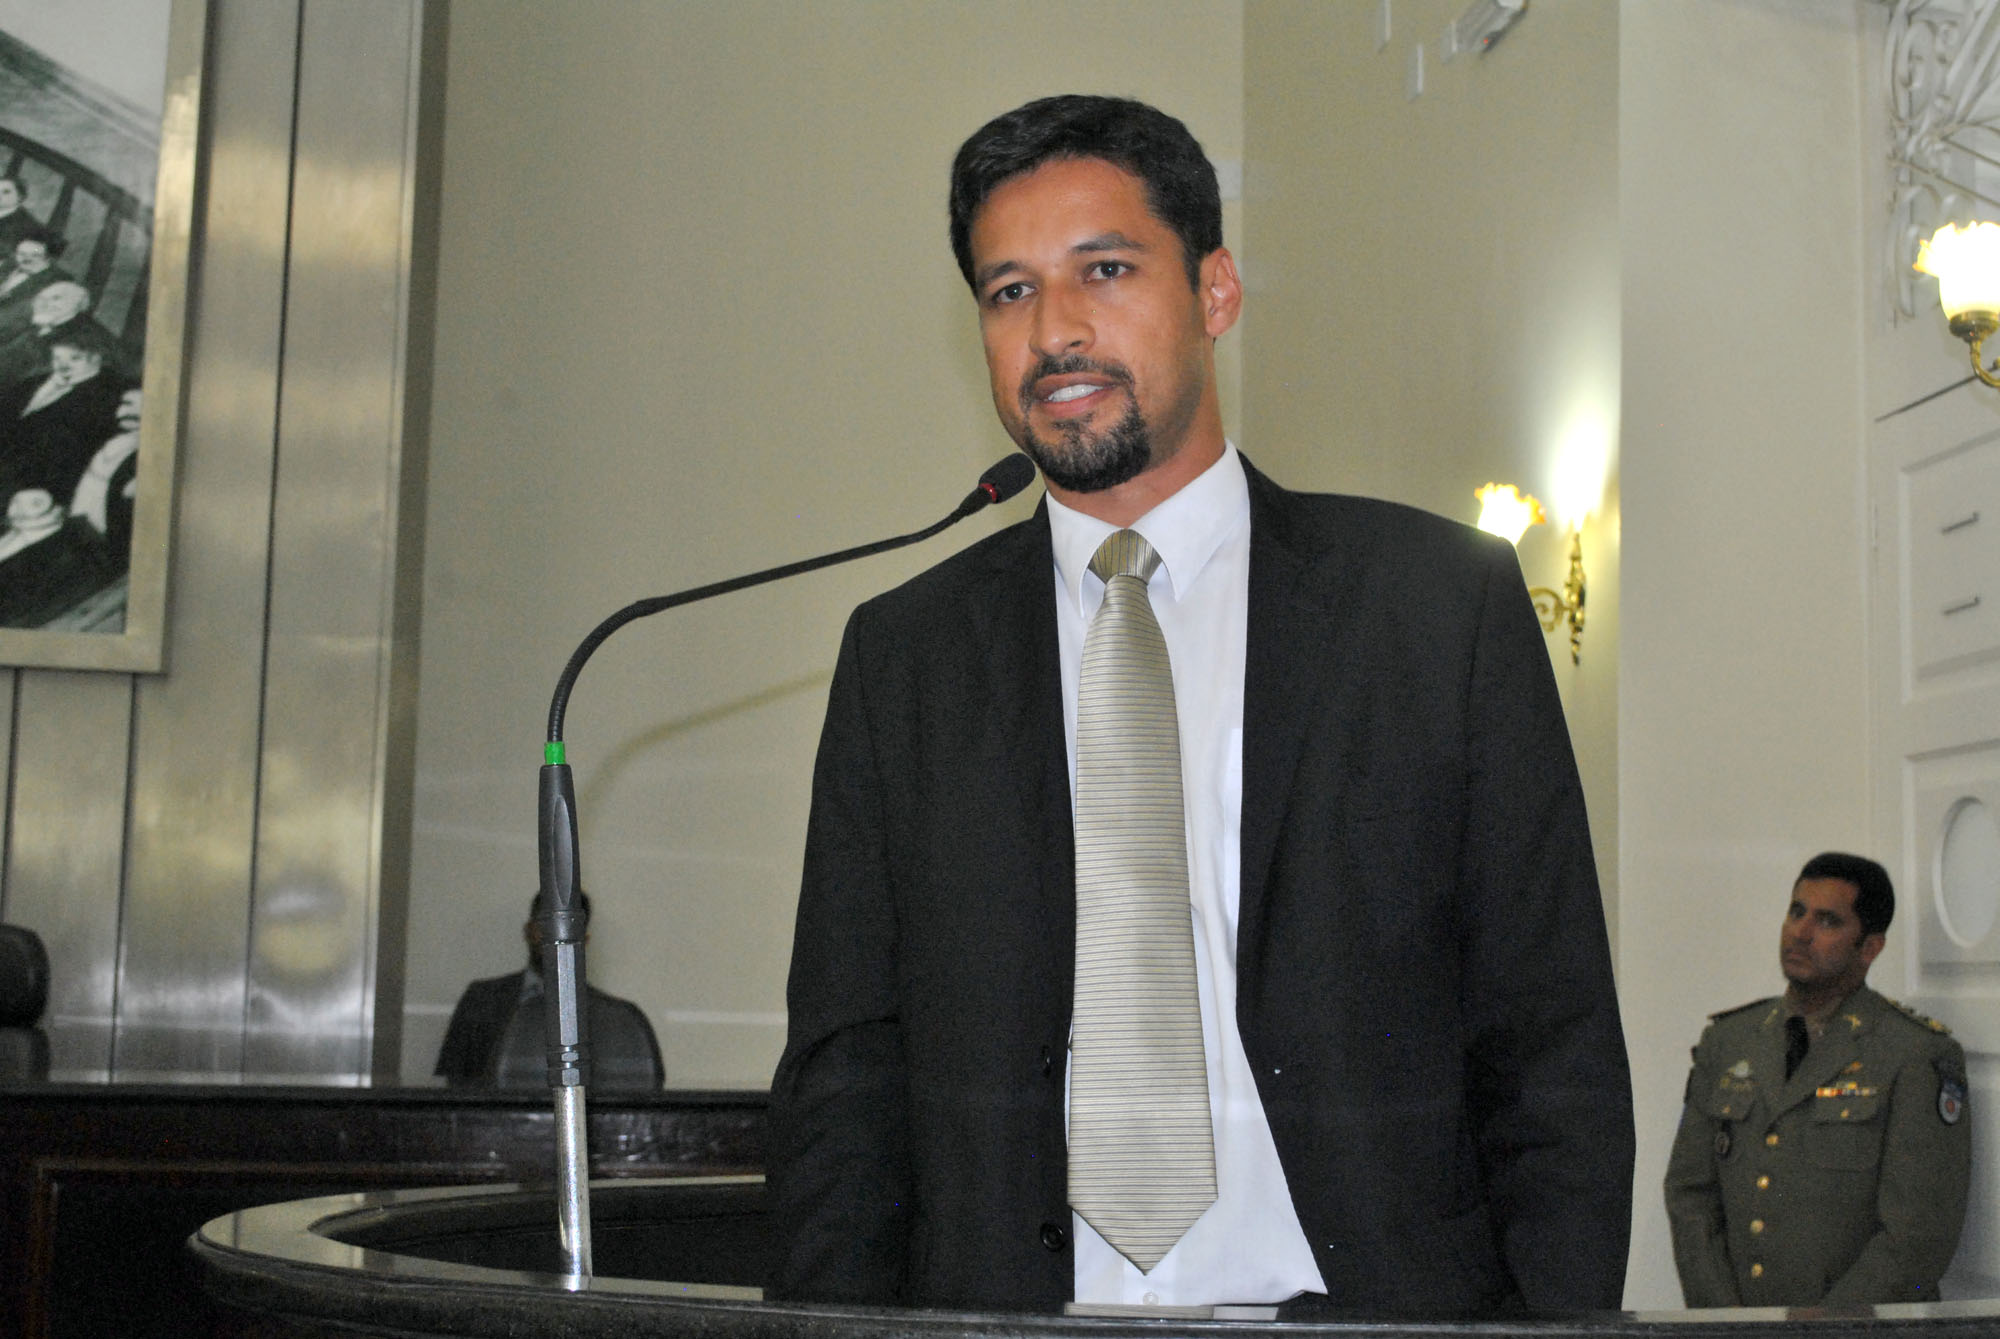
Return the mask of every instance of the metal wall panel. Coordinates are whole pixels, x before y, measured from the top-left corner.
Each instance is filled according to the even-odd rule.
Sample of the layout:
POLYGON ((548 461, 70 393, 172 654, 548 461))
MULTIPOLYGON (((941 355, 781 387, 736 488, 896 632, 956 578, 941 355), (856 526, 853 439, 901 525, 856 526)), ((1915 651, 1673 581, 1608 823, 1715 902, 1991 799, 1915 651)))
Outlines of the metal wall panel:
POLYGON ((133 681, 128 675, 41 670, 19 672, 13 747, 12 812, 5 879, 9 920, 35 929, 46 944, 51 964, 51 997, 43 1025, 49 1036, 54 1076, 66 1079, 102 1078, 110 1071, 133 681))
POLYGON ((380 1001, 393 1073, 407 855, 410 720, 414 711, 415 566, 421 556, 422 436, 404 429, 427 419, 428 253, 422 246, 418 107, 437 112, 425 69, 442 69, 442 10, 421 0, 211 0, 207 58, 166 668, 161 676, 0 670, 0 859, 0 914, 42 933, 55 970, 48 1029, 61 1076, 118 1080, 367 1079, 380 1001))
POLYGON ((206 74, 206 186, 201 280, 190 306, 189 378, 180 475, 180 498, 165 676, 143 678, 138 689, 132 828, 115 1064, 120 1079, 233 1075, 241 1068, 260 735, 266 586, 290 185, 289 165, 298 22, 296 7, 262 0, 228 0, 217 6, 206 74))
POLYGON ((393 773, 386 729, 396 715, 397 547, 403 486, 404 375, 417 92, 423 53, 422 8, 402 0, 308 0, 302 11, 290 260, 281 385, 265 684, 265 707, 244 1068, 247 1077, 364 1081, 371 1074, 385 810, 407 803, 408 776, 393 773))

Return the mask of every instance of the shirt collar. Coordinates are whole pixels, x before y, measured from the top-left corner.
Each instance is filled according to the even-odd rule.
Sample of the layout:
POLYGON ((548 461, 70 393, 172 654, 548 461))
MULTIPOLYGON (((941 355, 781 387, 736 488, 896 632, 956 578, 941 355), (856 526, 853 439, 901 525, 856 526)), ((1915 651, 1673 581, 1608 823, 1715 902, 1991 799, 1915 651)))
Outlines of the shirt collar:
POLYGON ((1832 1020, 1845 1009, 1858 995, 1859 989, 1815 1011, 1808 1012, 1798 1007, 1788 988, 1784 1004, 1785 1017, 1798 1016, 1805 1021, 1810 1037, 1815 1041, 1823 1036, 1832 1020))
MULTIPOLYGON (((1175 600, 1182 600, 1225 541, 1249 521, 1248 485, 1234 444, 1226 440, 1223 454, 1208 469, 1127 528, 1137 531, 1160 556, 1175 600)), ((1090 560, 1106 538, 1120 528, 1071 508, 1046 494, 1055 561, 1067 598, 1084 611, 1083 590, 1090 560)))

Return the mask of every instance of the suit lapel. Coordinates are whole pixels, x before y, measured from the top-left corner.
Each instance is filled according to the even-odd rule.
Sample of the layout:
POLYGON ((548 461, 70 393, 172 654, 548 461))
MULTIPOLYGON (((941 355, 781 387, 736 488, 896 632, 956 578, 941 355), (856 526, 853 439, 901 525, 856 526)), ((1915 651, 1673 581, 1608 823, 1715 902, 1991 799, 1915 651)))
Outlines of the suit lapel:
POLYGON ((1027 743, 1001 752, 1008 774, 991 777, 991 785, 1016 797, 1023 845, 1039 853, 1039 888, 1035 895, 1036 935, 1062 948, 1052 965, 1061 979, 1055 984, 1067 1009, 1073 968, 1074 902, 1074 843, 1054 604, 1054 568, 1045 503, 1032 517, 989 548, 984 573, 963 611, 986 666, 987 700, 974 708, 988 713, 995 737, 1027 743))
MULTIPOLYGON (((1243 715, 1238 972, 1245 979, 1254 977, 1258 968, 1270 868, 1297 771, 1305 720, 1328 680, 1324 665, 1334 656, 1341 628, 1352 620, 1354 603, 1335 587, 1353 577, 1353 568, 1337 550, 1329 554, 1312 553, 1295 533, 1294 498, 1243 460, 1251 501, 1250 560, 1243 715)), ((1255 998, 1250 990, 1239 988, 1239 998, 1255 998)))

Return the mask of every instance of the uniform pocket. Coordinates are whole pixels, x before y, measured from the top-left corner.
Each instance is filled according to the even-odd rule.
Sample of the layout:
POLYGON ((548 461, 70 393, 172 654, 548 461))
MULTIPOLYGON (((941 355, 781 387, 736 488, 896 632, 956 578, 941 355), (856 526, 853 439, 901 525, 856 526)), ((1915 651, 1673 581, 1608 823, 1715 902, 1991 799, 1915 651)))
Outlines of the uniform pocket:
POLYGON ((1811 1112, 1810 1153, 1815 1165, 1832 1170, 1866 1171, 1873 1168, 1879 1159, 1884 1113, 1883 1100, 1879 1094, 1841 1094, 1814 1097, 1811 1112))
POLYGON ((1756 1089, 1749 1081, 1726 1081, 1704 1092, 1693 1094, 1692 1099, 1698 1110, 1711 1119, 1728 1122, 1740 1121, 1748 1115, 1755 1101, 1756 1089))

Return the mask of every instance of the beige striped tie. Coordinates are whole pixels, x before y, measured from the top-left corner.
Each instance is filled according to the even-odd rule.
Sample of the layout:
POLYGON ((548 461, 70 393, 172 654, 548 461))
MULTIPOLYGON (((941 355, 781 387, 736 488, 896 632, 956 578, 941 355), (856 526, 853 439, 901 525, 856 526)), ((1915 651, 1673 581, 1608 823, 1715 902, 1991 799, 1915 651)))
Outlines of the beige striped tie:
POLYGON ((1146 592, 1160 559, 1142 537, 1128 529, 1106 538, 1089 565, 1106 584, 1104 601, 1085 638, 1078 698, 1076 744, 1076 970, 1070 1090, 1068 1188, 1071 1205, 1104 1239, 1142 1270, 1149 1272, 1216 1198, 1214 1154, 1193 946, 1177 721, 1168 652, 1146 592))

